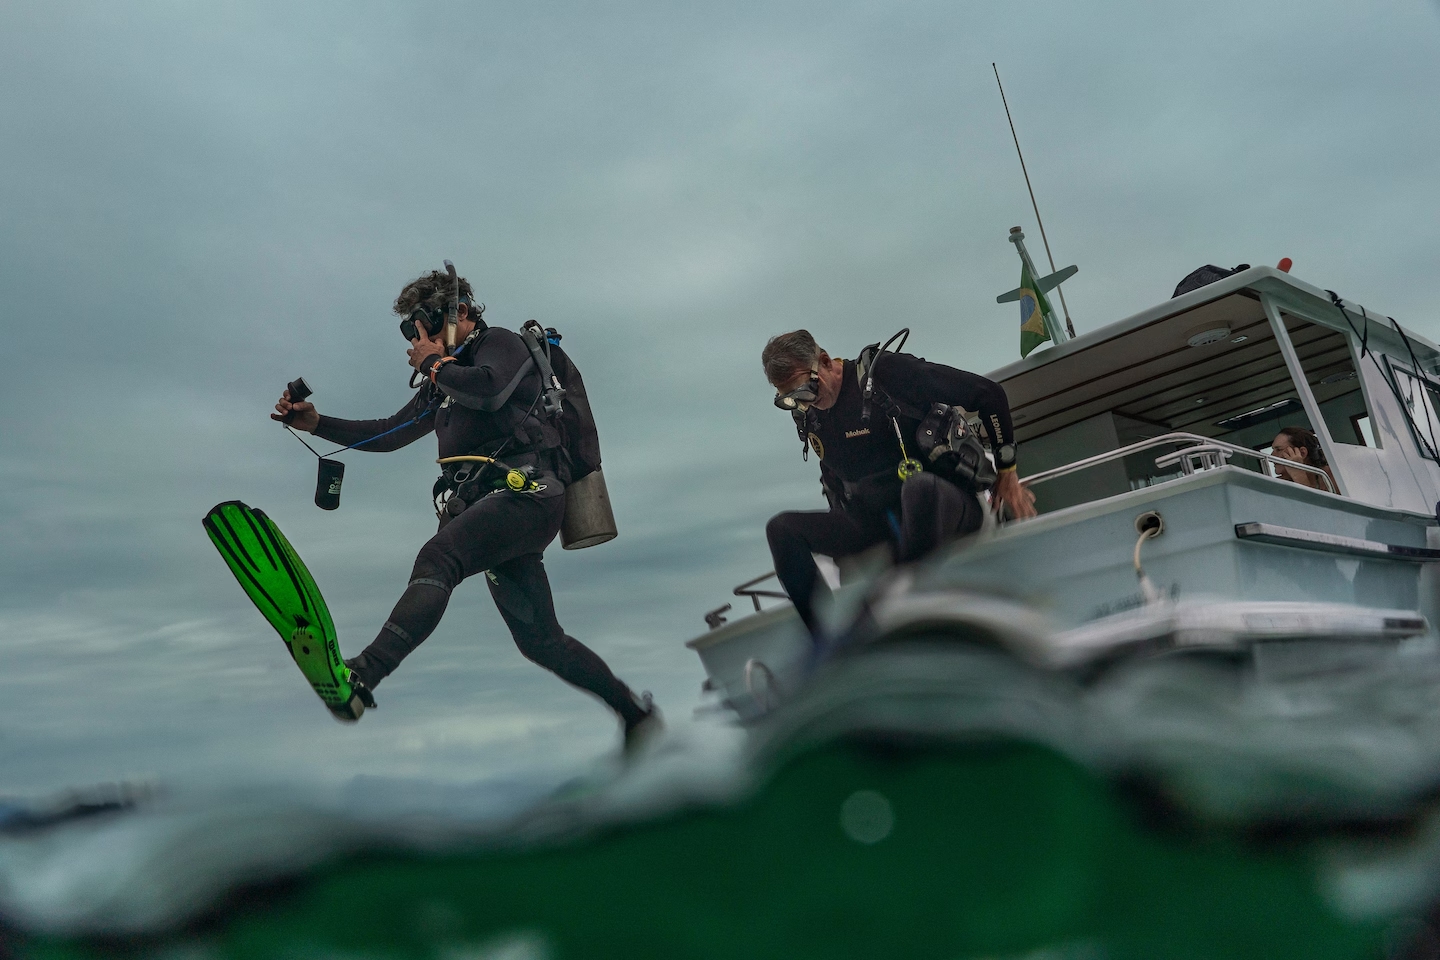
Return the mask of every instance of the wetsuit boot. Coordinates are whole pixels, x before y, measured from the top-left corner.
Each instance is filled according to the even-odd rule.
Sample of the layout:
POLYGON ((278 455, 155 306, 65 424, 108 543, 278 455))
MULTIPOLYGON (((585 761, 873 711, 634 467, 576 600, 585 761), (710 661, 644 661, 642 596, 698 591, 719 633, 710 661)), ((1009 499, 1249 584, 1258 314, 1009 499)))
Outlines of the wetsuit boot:
POLYGON ((654 704, 653 697, 649 691, 644 691, 636 700, 636 704, 643 712, 632 722, 628 720, 623 721, 623 751, 626 756, 633 756, 639 753, 649 744, 655 741, 663 731, 664 727, 663 717, 658 707, 654 704))

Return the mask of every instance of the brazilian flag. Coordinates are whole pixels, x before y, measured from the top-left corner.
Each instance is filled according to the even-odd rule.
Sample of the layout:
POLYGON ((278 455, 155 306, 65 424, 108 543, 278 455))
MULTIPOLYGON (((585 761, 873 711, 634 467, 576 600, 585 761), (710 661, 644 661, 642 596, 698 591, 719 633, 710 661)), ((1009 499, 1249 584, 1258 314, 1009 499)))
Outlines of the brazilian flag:
POLYGON ((1021 311, 1020 345, 1022 358, 1042 343, 1051 339, 1045 323, 1045 316, 1052 312, 1050 305, 1034 280, 1028 265, 1022 261, 1022 271, 1019 300, 1021 311))

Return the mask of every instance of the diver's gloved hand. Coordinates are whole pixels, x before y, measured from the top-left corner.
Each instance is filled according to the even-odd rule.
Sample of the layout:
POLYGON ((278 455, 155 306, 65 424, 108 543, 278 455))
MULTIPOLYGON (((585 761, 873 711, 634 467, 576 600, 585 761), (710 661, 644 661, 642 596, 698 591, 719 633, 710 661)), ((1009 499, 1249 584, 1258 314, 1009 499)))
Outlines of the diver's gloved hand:
POLYGON ((272 420, 284 422, 286 415, 294 413, 288 424, 294 428, 313 433, 319 424, 319 415, 313 404, 306 401, 291 402, 288 388, 283 392, 281 397, 275 406, 276 413, 270 415, 272 420))

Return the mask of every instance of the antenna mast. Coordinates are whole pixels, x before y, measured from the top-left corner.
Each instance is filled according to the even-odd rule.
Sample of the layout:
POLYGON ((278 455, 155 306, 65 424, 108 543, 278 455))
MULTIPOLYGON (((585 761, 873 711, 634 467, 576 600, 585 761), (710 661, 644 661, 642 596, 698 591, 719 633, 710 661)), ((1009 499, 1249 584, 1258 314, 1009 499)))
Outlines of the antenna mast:
MULTIPOLYGON (((1052 273, 1056 270, 1036 201, 1018 140, 998 72, 998 67, 992 61, 992 68, 995 74, 1005 110, 1022 168, 1024 177, 1042 237, 1052 273)), ((1062 289, 1057 287, 1065 317, 1067 332, 1071 338, 1076 336, 1062 289)))

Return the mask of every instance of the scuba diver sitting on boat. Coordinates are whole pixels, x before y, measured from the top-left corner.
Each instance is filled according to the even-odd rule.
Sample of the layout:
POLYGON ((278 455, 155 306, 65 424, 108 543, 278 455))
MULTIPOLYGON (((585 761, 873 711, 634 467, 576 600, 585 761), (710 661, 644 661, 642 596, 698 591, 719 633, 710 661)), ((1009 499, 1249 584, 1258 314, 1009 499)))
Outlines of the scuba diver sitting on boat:
MULTIPOLYGON (((419 551, 406 589, 372 643, 356 657, 346 660, 366 707, 375 705, 370 692, 435 630, 457 585, 480 572, 522 655, 607 704, 621 719, 627 746, 659 728, 660 716, 647 694, 638 698, 593 651, 565 633, 558 622, 541 554, 561 530, 571 472, 560 420, 536 354, 541 348, 529 327, 521 334, 486 324, 468 282, 436 271, 407 284, 393 305, 411 347, 407 352, 419 389, 411 401, 389 419, 353 421, 321 416, 310 402, 293 402, 287 389, 271 416, 330 441, 380 453, 399 449, 434 431, 442 458, 454 458, 435 485, 439 530, 419 551)), ((583 399, 583 385, 569 360, 554 347, 555 366, 570 391, 583 399)))
POLYGON ((1283 427, 1272 442, 1272 454, 1276 457, 1323 470, 1330 482, 1328 489, 1320 477, 1308 471, 1288 469, 1276 466, 1275 471, 1279 478, 1317 489, 1335 491, 1334 475, 1323 452, 1317 435, 1307 428, 1296 426, 1283 427))
POLYGON ((999 384, 978 375, 886 349, 909 330, 905 330, 883 345, 871 344, 854 361, 831 358, 805 329, 771 338, 761 355, 766 377, 777 392, 775 405, 792 413, 801 441, 819 457, 822 488, 831 508, 827 511, 787 511, 774 516, 766 527, 778 578, 813 636, 819 637, 814 606, 828 591, 812 556, 845 557, 887 542, 897 564, 918 560, 945 541, 979 530, 986 512, 979 495, 986 491, 1016 519, 1034 516, 1034 495, 1017 480, 1014 435, 1007 397, 999 384), (993 450, 993 467, 968 419, 976 412, 993 450))

